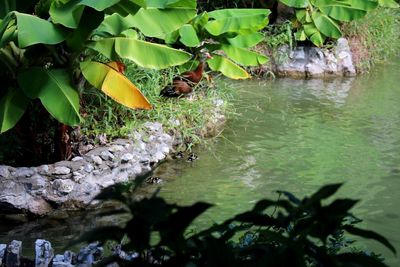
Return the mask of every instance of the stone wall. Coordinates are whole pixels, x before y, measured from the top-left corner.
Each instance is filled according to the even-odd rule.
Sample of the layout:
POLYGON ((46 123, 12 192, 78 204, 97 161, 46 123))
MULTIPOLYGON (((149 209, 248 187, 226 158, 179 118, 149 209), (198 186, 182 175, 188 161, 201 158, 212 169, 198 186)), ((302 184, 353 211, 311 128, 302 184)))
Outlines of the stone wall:
MULTIPOLYGON (((0 165, 0 213, 10 214, 15 213, 22 213, 41 216, 46 215, 56 210, 74 210, 86 208, 96 204, 92 200, 102 189, 116 183, 125 182, 149 171, 158 163, 166 158, 176 145, 184 141, 178 137, 164 131, 163 126, 158 122, 151 123, 144 123, 144 131, 133 131, 129 138, 116 140, 106 145, 93 149, 81 157, 76 157, 69 161, 63 161, 53 164, 43 165, 36 167, 22 167, 16 168, 9 166, 0 165)), ((225 121, 221 100, 216 100, 215 110, 211 112, 204 127, 198 134, 205 136, 214 134, 225 121)))
POLYGON ((345 38, 340 38, 332 49, 313 47, 300 46, 296 47, 292 50, 286 45, 279 48, 274 59, 273 71, 280 77, 311 78, 317 78, 349 76, 356 76, 356 70, 352 58, 352 54, 348 42, 345 38))

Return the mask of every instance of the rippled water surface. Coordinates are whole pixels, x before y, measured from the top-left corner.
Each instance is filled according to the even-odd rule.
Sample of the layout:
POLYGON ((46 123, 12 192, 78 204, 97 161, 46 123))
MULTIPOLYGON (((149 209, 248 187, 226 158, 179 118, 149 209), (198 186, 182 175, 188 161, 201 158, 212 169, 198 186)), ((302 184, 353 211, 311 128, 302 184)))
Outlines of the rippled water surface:
MULTIPOLYGON (((237 91, 236 104, 238 115, 232 116, 222 137, 210 147, 199 152, 199 160, 193 163, 181 161, 163 165, 159 172, 166 181, 161 190, 161 195, 169 200, 183 204, 189 204, 200 200, 217 204, 196 222, 201 227, 220 220, 251 207, 258 200, 265 197, 273 198, 277 196, 274 190, 282 189, 290 191, 300 196, 311 193, 324 184, 338 182, 345 183, 338 196, 362 199, 353 212, 365 220, 360 226, 375 230, 387 237, 400 252, 400 67, 399 61, 394 64, 382 66, 370 74, 351 79, 319 80, 307 80, 279 79, 271 82, 259 81, 231 82, 226 85, 237 91)), ((400 262, 379 245, 371 241, 358 244, 383 253, 391 266, 400 266, 400 262)))

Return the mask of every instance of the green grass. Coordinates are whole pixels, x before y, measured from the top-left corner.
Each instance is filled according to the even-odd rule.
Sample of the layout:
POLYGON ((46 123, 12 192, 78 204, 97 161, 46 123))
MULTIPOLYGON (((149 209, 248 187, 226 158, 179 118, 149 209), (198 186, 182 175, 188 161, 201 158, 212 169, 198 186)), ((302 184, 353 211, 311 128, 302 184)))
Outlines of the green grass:
MULTIPOLYGON (((175 69, 159 71, 144 69, 132 64, 127 65, 126 75, 143 93, 153 106, 153 110, 131 110, 117 103, 98 90, 93 88, 86 89, 83 96, 83 111, 85 120, 81 126, 81 132, 86 135, 90 136, 94 136, 105 133, 108 138, 112 138, 125 137, 134 130, 140 130, 145 122, 159 122, 163 124, 165 130, 175 135, 181 137, 189 150, 194 145, 202 142, 201 133, 207 123, 207 121, 214 109, 214 103, 215 99, 220 99, 227 100, 230 96, 227 90, 208 85, 204 78, 202 83, 195 87, 193 96, 188 98, 164 98, 159 96, 159 93, 165 85, 171 82, 173 77, 179 72, 175 69)), ((230 108, 227 103, 223 108, 227 113, 230 108)), ((223 101, 226 103, 230 101, 223 101)))
POLYGON ((400 10, 398 9, 379 8, 367 14, 365 18, 345 24, 342 27, 343 32, 345 37, 349 39, 350 45, 352 50, 355 63, 359 72, 366 72, 376 63, 388 60, 389 57, 400 53, 400 10))

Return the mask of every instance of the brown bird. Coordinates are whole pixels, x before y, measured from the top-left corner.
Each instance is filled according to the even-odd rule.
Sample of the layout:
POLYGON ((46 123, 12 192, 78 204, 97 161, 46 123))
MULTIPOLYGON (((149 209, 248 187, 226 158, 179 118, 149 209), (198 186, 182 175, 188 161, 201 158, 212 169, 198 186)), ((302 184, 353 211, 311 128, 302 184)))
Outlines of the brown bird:
POLYGON ((181 76, 182 77, 177 77, 173 80, 178 79, 185 79, 195 84, 199 83, 202 77, 203 71, 204 71, 205 63, 206 60, 211 58, 210 54, 206 52, 202 54, 201 55, 200 62, 196 69, 197 70, 184 72, 181 76))
POLYGON ((192 87, 200 82, 204 70, 205 64, 205 60, 211 58, 210 53, 201 54, 200 62, 196 69, 197 70, 184 72, 182 75, 174 78, 172 83, 161 90, 160 96, 167 97, 177 97, 188 94, 192 92, 192 87))

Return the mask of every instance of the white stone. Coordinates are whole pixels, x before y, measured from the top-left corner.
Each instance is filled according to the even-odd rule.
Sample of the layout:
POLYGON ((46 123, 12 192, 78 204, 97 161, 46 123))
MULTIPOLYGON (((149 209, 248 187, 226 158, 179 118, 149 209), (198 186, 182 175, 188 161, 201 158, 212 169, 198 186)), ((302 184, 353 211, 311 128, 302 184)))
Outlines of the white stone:
POLYGON ((112 160, 116 157, 113 154, 108 151, 105 151, 101 152, 100 156, 102 159, 107 161, 108 160, 112 160))
POLYGON ((53 173, 55 175, 66 175, 71 173, 71 169, 67 167, 62 166, 60 167, 55 167, 53 173))
POLYGON ((84 169, 87 173, 91 173, 94 169, 93 165, 88 163, 88 165, 87 163, 84 167, 84 169))
POLYGON ((96 155, 92 155, 91 158, 95 164, 100 165, 104 162, 103 161, 100 157, 96 155))
POLYGON ((32 169, 25 167, 19 167, 21 168, 17 168, 14 175, 17 177, 31 177, 35 173, 32 169))
POLYGON ((83 160, 83 157, 78 156, 73 158, 70 160, 74 162, 78 161, 83 160))
POLYGON ((125 153, 121 158, 121 162, 124 163, 126 163, 132 160, 133 159, 133 155, 129 153, 125 153))
POLYGON ((8 178, 10 173, 7 166, 0 166, 0 177, 7 178, 8 178))
POLYGON ((75 182, 79 182, 84 176, 85 175, 77 171, 75 172, 73 172, 73 177, 72 177, 75 182))
POLYGON ((124 151, 124 147, 120 145, 114 145, 109 148, 109 152, 113 152, 112 153, 124 151))
POLYGON ((69 180, 62 179, 58 179, 53 182, 53 188, 59 192, 59 193, 63 194, 67 194, 71 192, 74 188, 75 183, 73 181, 69 180))

